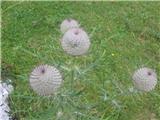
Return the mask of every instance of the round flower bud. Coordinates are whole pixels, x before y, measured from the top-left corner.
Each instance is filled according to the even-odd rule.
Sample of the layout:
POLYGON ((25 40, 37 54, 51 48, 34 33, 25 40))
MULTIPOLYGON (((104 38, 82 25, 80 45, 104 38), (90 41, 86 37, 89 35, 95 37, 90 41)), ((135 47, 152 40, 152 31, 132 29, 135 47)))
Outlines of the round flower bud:
POLYGON ((69 30, 64 34, 64 35, 61 41, 62 48, 69 54, 72 55, 81 55, 85 54, 88 50, 90 46, 90 41, 88 36, 86 32, 83 30, 79 28, 73 28, 69 30))
POLYGON ((150 91, 155 88, 155 87, 157 83, 157 77, 156 73, 152 69, 144 67, 145 68, 141 68, 136 71, 135 72, 133 76, 133 82, 136 88, 140 90, 148 92, 149 91, 150 91))
POLYGON ((61 32, 64 33, 70 29, 73 28, 78 28, 80 26, 78 22, 76 20, 72 19, 66 19, 61 23, 60 28, 61 32))
POLYGON ((56 91, 60 86, 62 82, 62 77, 59 71, 55 67, 47 65, 41 65, 37 67, 32 71, 32 73, 30 75, 30 84, 32 88, 37 94, 47 96, 55 93, 56 91))

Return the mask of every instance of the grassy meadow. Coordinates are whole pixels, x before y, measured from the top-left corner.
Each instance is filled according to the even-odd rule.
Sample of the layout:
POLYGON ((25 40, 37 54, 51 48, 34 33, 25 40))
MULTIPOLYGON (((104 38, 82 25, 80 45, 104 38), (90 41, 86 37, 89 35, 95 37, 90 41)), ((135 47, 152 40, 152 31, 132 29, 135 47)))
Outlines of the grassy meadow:
POLYGON ((7 81, 10 79, 12 84, 14 87, 14 91, 10 96, 11 115, 18 120, 160 120, 160 80, 156 87, 153 91, 147 93, 137 91, 134 87, 132 81, 132 76, 135 70, 142 67, 149 67, 156 70, 159 81, 160 79, 160 2, 75 2, 25 2, 18 1, 17 2, 1 1, 1 13, 2 17, 1 28, 1 48, 2 56, 1 61, 2 77, 3 81, 7 81), (60 31, 60 23, 67 18, 73 18, 79 21, 84 30, 87 32, 90 37, 91 43, 90 49, 86 55, 74 57, 65 53, 62 48, 60 42, 62 35, 60 31), (53 65, 61 71, 64 80, 62 85, 55 96, 49 97, 41 97, 34 93, 29 84, 29 76, 32 69, 41 64, 46 64, 53 65))

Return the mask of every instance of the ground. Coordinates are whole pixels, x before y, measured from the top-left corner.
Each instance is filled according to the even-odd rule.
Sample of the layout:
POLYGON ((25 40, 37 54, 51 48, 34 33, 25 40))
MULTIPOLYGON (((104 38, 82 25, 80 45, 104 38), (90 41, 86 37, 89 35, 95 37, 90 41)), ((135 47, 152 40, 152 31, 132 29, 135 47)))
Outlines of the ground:
POLYGON ((158 76, 160 73, 160 2, 75 2, 8 2, 2 1, 2 14, 1 31, 2 37, 1 41, 2 61, 2 79, 5 81, 10 78, 14 87, 14 91, 10 96, 11 115, 19 120, 156 120, 160 119, 160 81, 154 90, 147 93, 141 92, 137 92, 134 87, 132 81, 132 75, 136 69, 143 67, 149 67, 156 70, 158 76), (75 57, 66 54, 61 47, 60 42, 62 35, 60 31, 60 23, 67 18, 73 18, 79 21, 84 30, 89 34, 91 42, 91 46, 88 53, 86 55, 75 57), (46 97, 41 97, 34 93, 29 84, 29 76, 32 69, 41 64, 46 64, 53 65, 61 71, 64 80, 63 84, 55 96, 50 98, 46 97))

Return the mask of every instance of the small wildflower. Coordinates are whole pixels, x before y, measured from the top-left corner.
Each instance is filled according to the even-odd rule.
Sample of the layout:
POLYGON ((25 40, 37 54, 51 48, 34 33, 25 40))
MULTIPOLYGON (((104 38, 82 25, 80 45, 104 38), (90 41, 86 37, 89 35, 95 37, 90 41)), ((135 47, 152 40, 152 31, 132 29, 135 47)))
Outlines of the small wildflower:
POLYGON ((57 116, 58 120, 61 116, 62 118, 63 112, 59 111, 58 111, 57 116))
POLYGON ((110 55, 115 56, 115 54, 113 53, 110 55))

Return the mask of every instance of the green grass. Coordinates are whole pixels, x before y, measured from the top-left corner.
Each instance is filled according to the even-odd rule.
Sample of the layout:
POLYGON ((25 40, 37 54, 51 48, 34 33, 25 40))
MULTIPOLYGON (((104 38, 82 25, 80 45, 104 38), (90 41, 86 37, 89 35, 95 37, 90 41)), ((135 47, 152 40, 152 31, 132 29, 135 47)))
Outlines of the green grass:
POLYGON ((133 72, 137 69, 144 66, 155 69, 158 75, 160 75, 160 2, 6 2, 2 1, 2 26, 1 30, 2 36, 2 41, 1 45, 2 51, 2 78, 7 79, 11 79, 15 89, 10 98, 10 104, 13 116, 15 116, 21 120, 147 120, 160 119, 160 82, 157 84, 156 89, 148 93, 137 92, 133 90, 132 77, 133 72), (66 18, 74 18, 79 21, 84 30, 87 31, 90 36, 91 42, 91 46, 88 54, 84 56, 74 57, 67 54, 62 49, 59 41, 62 36, 59 27, 61 23, 66 18), (29 82, 29 75, 33 68, 40 64, 47 64, 56 66, 61 72, 63 74, 64 82, 61 88, 56 95, 50 98, 45 97, 41 97, 35 94, 30 87, 29 82), (62 113, 63 115, 58 118, 57 113, 62 113))

